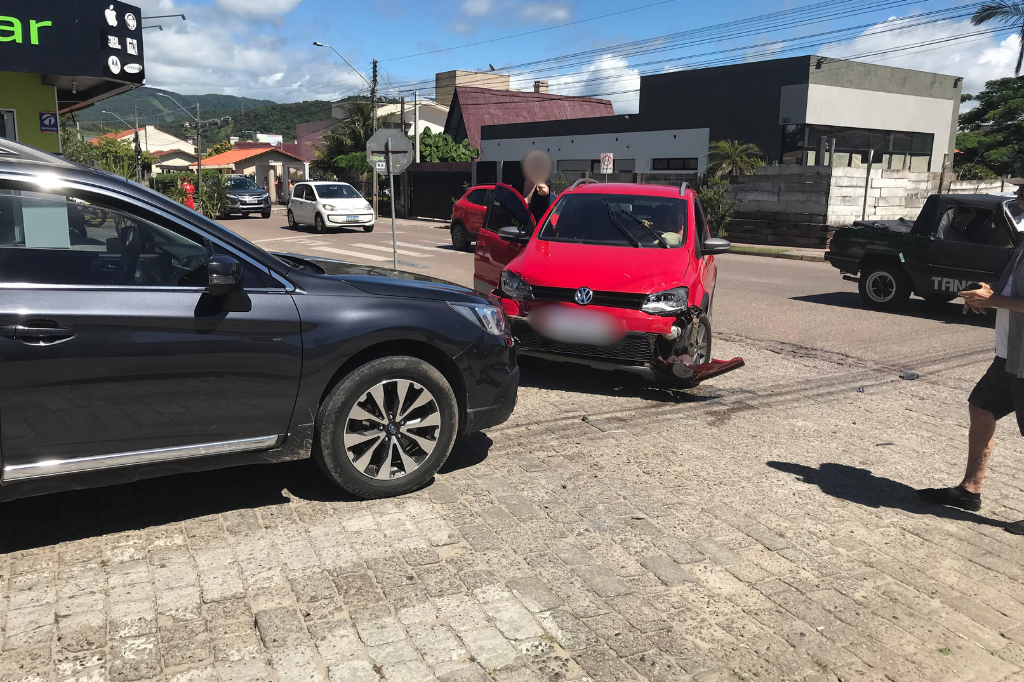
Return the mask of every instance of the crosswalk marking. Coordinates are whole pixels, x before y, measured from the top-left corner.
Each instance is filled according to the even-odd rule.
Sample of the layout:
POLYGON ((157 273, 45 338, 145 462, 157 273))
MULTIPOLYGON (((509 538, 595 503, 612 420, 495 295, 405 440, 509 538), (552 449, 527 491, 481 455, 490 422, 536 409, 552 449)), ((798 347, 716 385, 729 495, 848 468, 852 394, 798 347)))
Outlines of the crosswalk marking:
MULTIPOLYGON (((372 245, 363 243, 355 243, 350 246, 361 248, 365 248, 389 252, 393 251, 392 247, 388 247, 376 245, 372 245)), ((403 249, 396 250, 399 254, 416 257, 430 258, 434 255, 430 255, 403 249)))
POLYGON ((373 254, 369 254, 341 249, 320 246, 322 247, 313 247, 317 250, 356 258, 360 258, 381 262, 393 260, 390 258, 384 257, 373 254))

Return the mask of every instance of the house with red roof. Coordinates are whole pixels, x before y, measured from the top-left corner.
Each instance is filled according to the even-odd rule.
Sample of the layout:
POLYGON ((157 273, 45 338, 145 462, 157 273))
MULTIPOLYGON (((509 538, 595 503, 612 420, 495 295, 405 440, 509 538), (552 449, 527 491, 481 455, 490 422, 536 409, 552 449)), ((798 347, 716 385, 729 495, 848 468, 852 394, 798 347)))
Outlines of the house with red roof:
POLYGON ((149 152, 156 160, 153 164, 153 174, 172 172, 180 172, 188 170, 189 164, 196 162, 196 155, 180 149, 169 149, 167 150, 158 150, 149 152))
MULTIPOLYGON (((143 150, 152 153, 156 151, 164 151, 176 149, 186 152, 194 156, 196 152, 195 145, 164 132, 151 125, 147 125, 139 128, 140 145, 143 150)), ((136 129, 129 129, 123 131, 107 133, 91 140, 91 144, 98 145, 101 138, 132 141, 136 129)))
MULTIPOLYGON (((225 174, 254 176, 256 182, 261 185, 268 180, 268 170, 273 169, 277 178, 287 177, 294 181, 309 179, 309 162, 295 154, 275 146, 265 146, 267 147, 237 148, 202 159, 203 170, 213 169, 225 174)), ((198 164, 194 162, 189 165, 190 169, 194 170, 198 164)))
MULTIPOLYGON (((603 99, 553 94, 546 92, 546 85, 537 84, 534 92, 526 92, 473 87, 455 87, 444 130, 457 143, 468 139, 470 144, 480 150, 481 144, 481 128, 485 126, 558 120, 613 116, 614 110, 611 101, 603 99)), ((480 160, 488 160, 482 156, 480 160)))

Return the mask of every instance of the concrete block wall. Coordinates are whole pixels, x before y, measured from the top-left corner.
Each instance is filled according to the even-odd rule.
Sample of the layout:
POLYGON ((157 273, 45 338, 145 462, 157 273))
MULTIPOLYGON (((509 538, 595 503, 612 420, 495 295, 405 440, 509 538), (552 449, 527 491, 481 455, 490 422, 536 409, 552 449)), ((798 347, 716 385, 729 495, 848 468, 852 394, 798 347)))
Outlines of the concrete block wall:
POLYGON ((910 219, 916 218, 927 197, 939 190, 940 173, 917 173, 899 170, 872 169, 869 178, 867 168, 832 168, 829 191, 828 208, 826 221, 829 226, 836 227, 849 225, 860 219, 890 220, 904 217, 910 219))
POLYGON ((999 179, 978 181, 976 180, 955 180, 950 183, 948 193, 955 194, 996 194, 1016 191, 1016 186, 1009 184, 1004 177, 999 179))
POLYGON ((730 178, 729 197, 736 201, 734 216, 742 219, 793 222, 807 224, 824 224, 827 213, 827 199, 830 174, 828 167, 784 166, 758 168, 755 175, 737 176, 730 178))

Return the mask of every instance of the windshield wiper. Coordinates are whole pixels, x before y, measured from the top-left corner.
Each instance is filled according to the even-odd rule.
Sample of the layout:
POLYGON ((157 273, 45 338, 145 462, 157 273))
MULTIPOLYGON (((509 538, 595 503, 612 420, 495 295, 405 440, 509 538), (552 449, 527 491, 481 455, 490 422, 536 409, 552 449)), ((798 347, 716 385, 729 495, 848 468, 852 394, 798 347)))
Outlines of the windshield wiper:
POLYGON ((663 248, 670 248, 669 244, 646 223, 627 211, 620 209, 620 213, 634 220, 639 226, 643 228, 654 237, 663 248))
POLYGON ((618 220, 615 216, 611 206, 607 199, 603 199, 608 209, 609 216, 613 225, 620 231, 620 233, 628 239, 634 247, 641 248, 640 244, 618 220))

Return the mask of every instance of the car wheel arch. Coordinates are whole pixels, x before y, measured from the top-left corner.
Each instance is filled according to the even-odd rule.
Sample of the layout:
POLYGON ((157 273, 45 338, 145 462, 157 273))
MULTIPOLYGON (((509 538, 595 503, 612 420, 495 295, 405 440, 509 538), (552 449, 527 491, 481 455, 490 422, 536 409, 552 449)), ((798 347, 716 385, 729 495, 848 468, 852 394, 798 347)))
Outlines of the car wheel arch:
POLYGON ((407 356, 417 358, 431 365, 443 375, 455 394, 458 407, 459 435, 465 426, 466 412, 466 388, 461 371, 455 361, 435 346, 427 342, 413 339, 393 339, 372 344, 361 349, 349 357, 334 373, 322 391, 317 404, 318 411, 335 386, 354 370, 371 361, 388 356, 407 356))

